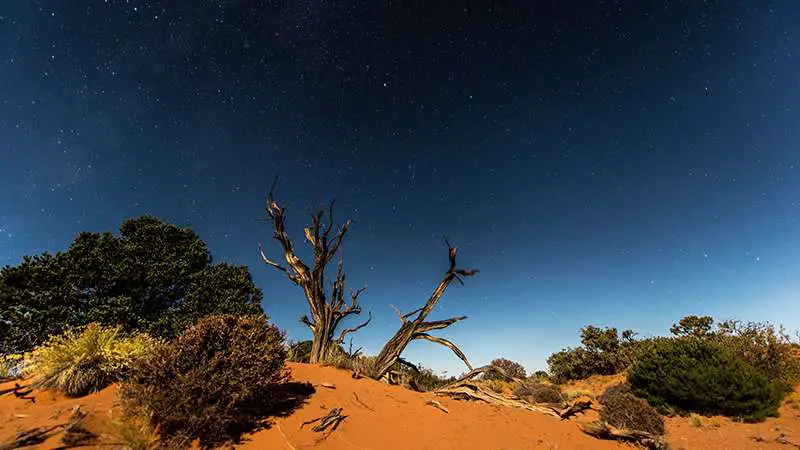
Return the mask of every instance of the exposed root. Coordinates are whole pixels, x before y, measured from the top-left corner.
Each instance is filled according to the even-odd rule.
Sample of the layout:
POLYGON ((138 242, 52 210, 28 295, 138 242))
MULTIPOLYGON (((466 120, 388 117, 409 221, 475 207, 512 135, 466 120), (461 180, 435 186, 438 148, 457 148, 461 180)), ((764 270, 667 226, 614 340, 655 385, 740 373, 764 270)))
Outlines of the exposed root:
POLYGON ((595 422, 578 424, 579 428, 585 433, 591 436, 601 439, 615 440, 629 443, 640 446, 647 449, 658 450, 666 450, 669 448, 666 442, 660 437, 653 434, 641 431, 620 429, 614 427, 604 422, 598 421, 595 422))

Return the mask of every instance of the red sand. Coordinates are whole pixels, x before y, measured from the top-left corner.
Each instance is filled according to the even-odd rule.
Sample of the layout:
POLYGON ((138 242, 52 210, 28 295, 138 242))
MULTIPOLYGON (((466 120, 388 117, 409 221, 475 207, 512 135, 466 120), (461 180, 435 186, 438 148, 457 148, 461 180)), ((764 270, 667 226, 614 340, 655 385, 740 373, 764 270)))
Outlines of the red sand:
MULTIPOLYGON (((274 419, 272 427, 245 437, 239 448, 258 449, 353 449, 360 450, 427 449, 504 450, 519 449, 616 449, 632 448, 614 442, 597 440, 580 432, 575 422, 593 420, 595 415, 587 415, 568 422, 534 412, 496 407, 474 402, 464 402, 411 391, 365 379, 353 380, 349 373, 332 368, 290 363, 294 380, 311 382, 317 390, 306 403, 287 417, 274 419), (341 407, 346 418, 338 429, 325 438, 310 430, 310 426, 301 427, 302 423, 322 416, 335 407, 341 407), (439 400, 449 411, 449 415, 425 403, 431 399, 439 400), (323 388, 321 383, 332 383, 336 389, 323 388)), ((700 418, 701 427, 694 427, 690 418, 672 418, 667 420, 668 438, 672 449, 787 449, 793 446, 775 442, 782 432, 790 442, 800 442, 800 411, 784 406, 781 410, 781 417, 759 424, 740 424, 721 418, 700 418)), ((54 392, 36 391, 36 404, 6 395, 0 397, 0 443, 8 440, 21 430, 37 426, 61 423, 68 417, 70 408, 80 404, 83 411, 89 413, 87 427, 102 436, 100 442, 107 445, 94 448, 114 448, 110 420, 116 399, 116 389, 112 387, 79 399, 68 399, 54 392), (64 411, 61 419, 51 418, 58 409, 64 411)), ((574 386, 595 392, 615 379, 609 378, 574 386)), ((59 447, 58 436, 42 445, 28 448, 45 449, 59 447)), ((6 382, 0 389, 13 385, 6 382)))

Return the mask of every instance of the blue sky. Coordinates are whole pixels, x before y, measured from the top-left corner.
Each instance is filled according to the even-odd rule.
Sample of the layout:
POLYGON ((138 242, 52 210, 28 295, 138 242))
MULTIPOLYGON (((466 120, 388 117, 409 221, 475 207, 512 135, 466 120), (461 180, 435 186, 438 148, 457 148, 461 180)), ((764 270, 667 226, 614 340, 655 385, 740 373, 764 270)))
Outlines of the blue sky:
MULTIPOLYGON (((198 5, 194 2, 110 2, 76 8, 54 1, 17 3, 0 13, 0 178, 0 264, 16 264, 23 255, 64 249, 80 230, 116 230, 123 219, 146 213, 196 229, 218 259, 248 265, 265 295, 265 311, 296 340, 309 336, 297 320, 306 308, 300 290, 258 260, 258 241, 279 256, 263 218, 264 197, 275 174, 280 177, 276 196, 288 205, 288 228, 300 247, 307 208, 338 198, 337 217, 356 220, 342 250, 352 287, 369 286, 361 301, 376 318, 354 341, 373 353, 400 325, 389 304, 410 311, 423 303, 448 266, 442 235, 460 248, 460 264, 481 273, 448 291, 431 317, 470 316, 440 334, 459 344, 476 365, 502 355, 539 370, 548 354, 578 342, 578 328, 587 324, 634 329, 644 335, 667 333, 669 325, 688 313, 771 321, 800 330, 796 307, 800 286, 800 153, 799 14, 797 2, 610 5, 573 11, 570 5, 446 3, 410 7, 331 4, 324 2, 198 5)), ((463 370, 457 357, 427 341, 409 346, 407 358, 453 374, 463 370)))

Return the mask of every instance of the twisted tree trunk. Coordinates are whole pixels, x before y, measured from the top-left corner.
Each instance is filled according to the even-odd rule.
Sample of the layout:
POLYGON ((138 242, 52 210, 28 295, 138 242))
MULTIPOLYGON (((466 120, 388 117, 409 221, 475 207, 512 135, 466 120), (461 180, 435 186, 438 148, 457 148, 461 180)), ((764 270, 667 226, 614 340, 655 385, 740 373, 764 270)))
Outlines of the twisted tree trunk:
POLYGON ((310 358, 311 363, 321 362, 331 351, 344 342, 345 336, 366 326, 371 321, 372 315, 364 322, 352 328, 345 328, 336 336, 336 330, 345 318, 352 315, 359 315, 362 310, 357 298, 366 289, 351 290, 349 302, 345 300, 345 288, 346 276, 341 258, 339 259, 336 276, 332 283, 330 298, 325 292, 325 269, 335 256, 352 222, 348 219, 331 238, 333 227, 333 201, 328 208, 328 223, 323 228, 322 219, 325 212, 321 207, 316 213, 311 214, 312 225, 304 229, 306 239, 313 248, 314 262, 311 268, 296 256, 292 242, 285 230, 285 217, 284 210, 273 198, 274 183, 267 199, 266 213, 274 228, 274 237, 281 245, 288 268, 277 263, 267 257, 263 245, 259 245, 261 258, 267 264, 283 272, 290 281, 302 288, 309 306, 309 315, 303 315, 300 319, 312 332, 313 337, 310 358))
POLYGON ((400 328, 395 334, 385 345, 377 357, 372 368, 371 376, 376 379, 384 378, 395 364, 399 362, 417 369, 413 365, 404 360, 400 356, 410 342, 417 339, 427 340, 449 347, 472 371, 472 367, 463 352, 453 343, 445 339, 427 334, 431 331, 445 328, 460 320, 466 319, 466 315, 438 321, 425 321, 427 317, 452 281, 457 280, 463 285, 462 277, 475 275, 478 271, 474 269, 465 270, 456 267, 457 248, 452 246, 446 241, 448 248, 450 265, 442 280, 431 295, 424 306, 407 314, 403 314, 397 309, 398 315, 402 323, 400 328))

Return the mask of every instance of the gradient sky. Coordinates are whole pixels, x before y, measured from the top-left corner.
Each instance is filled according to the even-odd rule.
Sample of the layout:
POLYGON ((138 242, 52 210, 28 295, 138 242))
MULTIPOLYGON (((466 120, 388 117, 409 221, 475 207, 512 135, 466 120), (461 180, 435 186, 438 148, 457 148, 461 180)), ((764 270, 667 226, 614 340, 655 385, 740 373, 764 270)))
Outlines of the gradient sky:
MULTIPOLYGON (((360 299, 376 318, 354 341, 374 353, 400 324, 389 304, 408 310, 421 306, 448 266, 442 234, 460 248, 460 265, 482 271, 463 286, 451 285, 431 319, 466 314, 470 318, 438 334, 457 342, 476 365, 502 355, 534 369, 544 368, 546 355, 578 342, 578 329, 585 324, 631 328, 645 335, 668 333, 669 325, 688 313, 778 322, 795 331, 800 323, 800 1, 550 2, 506 1, 490 2, 196 1, 4 1, 0 4, 0 264, 17 264, 24 255, 65 249, 80 230, 117 230, 123 219, 146 213, 198 230, 217 260, 248 265, 265 295, 264 309, 295 340, 310 336, 297 319, 306 309, 300 289, 258 260, 257 243, 264 240, 272 257, 280 256, 263 217, 264 197, 276 172, 280 177, 276 195, 288 206, 288 228, 300 246, 307 209, 336 197, 338 217, 356 221, 342 250, 352 287, 370 286, 360 299)), ((448 350, 425 341, 410 345, 408 359, 452 374, 464 368, 448 350)))

